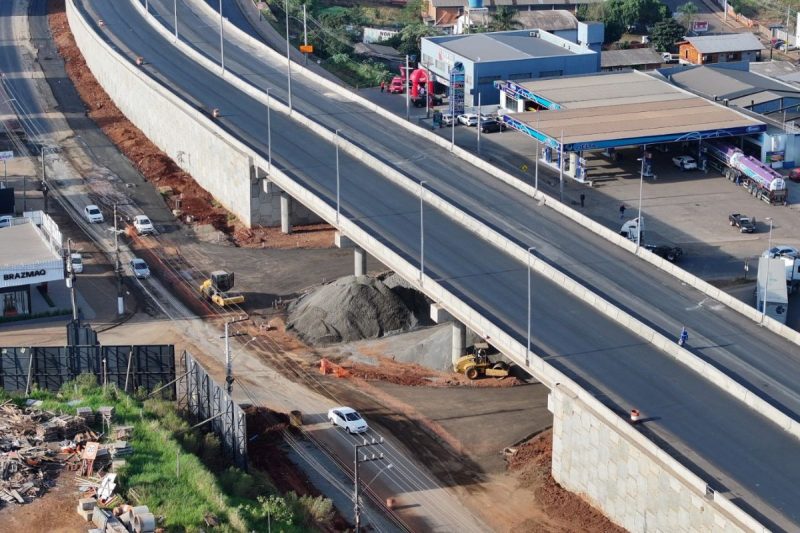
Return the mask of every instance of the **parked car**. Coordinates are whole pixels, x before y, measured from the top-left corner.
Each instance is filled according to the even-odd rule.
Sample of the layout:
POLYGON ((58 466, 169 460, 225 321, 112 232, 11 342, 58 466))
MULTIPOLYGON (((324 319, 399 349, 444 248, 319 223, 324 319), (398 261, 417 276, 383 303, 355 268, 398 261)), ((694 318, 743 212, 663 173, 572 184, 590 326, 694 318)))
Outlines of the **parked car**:
POLYGON ((664 52, 663 54, 662 52, 662 59, 664 63, 669 64, 674 64, 679 62, 679 57, 677 54, 673 54, 668 52, 664 52))
POLYGON ((69 266, 69 270, 74 273, 83 273, 83 268, 82 255, 79 253, 72 253, 70 256, 69 266))
POLYGON ((772 38, 771 43, 772 48, 777 49, 778 49, 785 44, 785 41, 781 39, 773 39, 772 38))
POLYGON ((800 257, 797 248, 791 246, 785 245, 778 245, 766 250, 762 253, 762 257, 773 257, 773 258, 790 255, 791 256, 800 257))
POLYGON ((739 213, 735 213, 730 215, 729 216, 729 224, 732 226, 738 227, 741 233, 752 233, 756 231, 756 226, 755 219, 739 213))
POLYGON ((92 204, 85 207, 84 212, 84 216, 89 223, 103 223, 104 219, 103 215, 98 206, 92 204))
POLYGON ((780 51, 787 52, 797 50, 797 46, 786 43, 783 43, 778 47, 780 51))
POLYGON ((683 255, 683 251, 680 247, 665 245, 655 245, 649 244, 644 246, 646 249, 659 256, 666 259, 671 262, 675 262, 683 255))
POLYGON ((796 182, 800 182, 800 168, 793 168, 789 173, 787 177, 790 180, 796 182))
POLYGON ((139 279, 146 279, 150 277, 151 273, 149 268, 147 264, 143 259, 138 258, 134 258, 130 261, 130 265, 134 276, 139 279))
POLYGON ((152 223, 149 218, 145 215, 138 215, 134 217, 133 224, 136 230, 139 235, 150 234, 155 234, 155 229, 152 223))
POLYGON ((457 125, 458 121, 456 120, 454 121, 454 120, 453 115, 449 113, 442 113, 441 117, 442 119, 442 125, 446 126, 450 126, 454 124, 454 122, 456 123, 457 125))
POLYGON ((328 410, 328 419, 332 425, 344 428, 349 433, 362 433, 368 430, 368 425, 358 412, 351 408, 342 406, 328 410))
POLYGON ((500 131, 504 131, 508 128, 505 123, 497 119, 491 118, 481 119, 481 124, 480 128, 482 133, 491 133, 500 131))
POLYGON ((686 155, 677 156, 672 158, 673 164, 684 171, 687 170, 698 169, 697 164, 695 159, 691 156, 686 155))
POLYGON ((0 216, 0 228, 9 227, 13 225, 13 219, 14 217, 10 215, 5 215, 7 216, 0 216))
POLYGON ((466 113, 457 116, 459 123, 468 126, 477 126, 478 122, 478 115, 473 113, 466 113))

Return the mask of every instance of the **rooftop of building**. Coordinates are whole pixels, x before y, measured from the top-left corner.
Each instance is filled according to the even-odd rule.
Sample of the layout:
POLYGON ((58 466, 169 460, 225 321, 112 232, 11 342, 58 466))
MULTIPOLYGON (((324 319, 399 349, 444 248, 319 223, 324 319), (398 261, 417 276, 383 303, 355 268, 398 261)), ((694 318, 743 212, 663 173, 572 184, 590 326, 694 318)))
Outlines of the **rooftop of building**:
POLYGON ((709 54, 731 52, 737 52, 763 50, 765 48, 755 34, 748 32, 730 34, 708 35, 692 37, 686 37, 684 41, 689 43, 702 54, 709 54))
POLYGON ((0 250, 13 250, 13 253, 0 253, 0 267, 8 268, 18 265, 33 265, 50 262, 61 259, 45 241, 42 235, 33 223, 29 222, 0 229, 0 250))
POLYGON ((620 50, 610 50, 601 52, 601 68, 630 67, 641 65, 650 65, 661 64, 663 61, 662 57, 656 51, 649 47, 644 48, 620 50))
POLYGON ((586 53, 595 53, 590 50, 540 30, 519 30, 515 31, 483 33, 430 37, 426 39, 450 51, 476 63, 483 62, 518 60, 546 57, 553 57, 586 53), (549 36, 549 41, 542 37, 549 36))
MULTIPOLYGON (((540 6, 563 5, 573 5, 599 3, 605 0, 483 0, 483 7, 490 8, 495 8, 499 6, 507 6, 511 7, 526 6, 540 6)), ((468 7, 468 0, 428 0, 433 7, 468 7)))

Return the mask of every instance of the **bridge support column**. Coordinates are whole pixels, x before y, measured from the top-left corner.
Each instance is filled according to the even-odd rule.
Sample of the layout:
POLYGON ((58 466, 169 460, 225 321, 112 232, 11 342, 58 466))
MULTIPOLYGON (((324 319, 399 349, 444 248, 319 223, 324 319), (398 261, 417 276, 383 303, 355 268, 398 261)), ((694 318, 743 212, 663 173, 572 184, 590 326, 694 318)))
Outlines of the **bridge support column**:
POLYGON ((451 359, 454 365, 460 357, 464 355, 466 342, 466 325, 456 320, 451 323, 452 331, 452 350, 451 359))
POLYGON ((362 276, 366 274, 367 268, 367 252, 362 248, 357 245, 354 249, 354 276, 362 276))
POLYGON ((285 192, 281 190, 280 197, 280 209, 281 231, 282 233, 287 234, 291 233, 290 214, 290 196, 285 192))

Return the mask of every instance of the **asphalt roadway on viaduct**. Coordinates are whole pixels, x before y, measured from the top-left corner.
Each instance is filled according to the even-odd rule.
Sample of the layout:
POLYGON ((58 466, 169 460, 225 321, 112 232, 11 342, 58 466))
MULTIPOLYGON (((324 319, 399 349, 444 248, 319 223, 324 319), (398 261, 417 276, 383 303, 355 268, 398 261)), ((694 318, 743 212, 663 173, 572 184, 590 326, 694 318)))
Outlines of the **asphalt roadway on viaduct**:
MULTIPOLYGON (((653 419, 642 430, 721 491, 730 490, 742 506, 774 529, 796 529, 800 523, 800 462, 796 462, 797 440, 624 328, 604 317, 560 288, 534 276, 533 347, 553 365, 575 378, 621 415, 634 405, 653 419)), ((690 325, 698 354, 709 358, 714 351, 723 367, 741 360, 734 372, 753 388, 786 389, 781 406, 794 402, 790 412, 800 412, 800 402, 793 388, 800 370, 791 356, 797 348, 724 309, 700 305, 706 297, 681 287, 679 283, 537 204, 477 170, 405 132, 392 129, 356 105, 328 96, 296 77, 293 81, 293 105, 321 122, 343 128, 343 133, 416 178, 427 179, 429 187, 519 242, 537 246, 540 255, 664 333, 673 335, 684 321, 690 325), (757 369, 750 355, 769 360, 757 369)), ((195 105, 224 110, 219 125, 266 155, 266 114, 265 107, 183 56, 146 23, 129 1, 77 0, 78 7, 106 23, 102 32, 130 60, 138 54, 147 59, 145 71, 195 105)), ((525 266, 482 240, 430 207, 425 214, 426 271, 524 344, 527 307, 525 266)), ((419 200, 345 154, 341 156, 342 213, 413 263, 419 258, 419 200)), ((331 204, 335 203, 334 147, 278 113, 272 113, 273 162, 331 204)), ((274 87, 274 97, 284 99, 285 70, 251 66, 231 41, 226 47, 226 67, 265 87, 274 87)), ((213 31, 205 24, 187 38, 202 50, 206 33, 213 40, 213 31)), ((179 13, 185 31, 192 13, 179 13)))

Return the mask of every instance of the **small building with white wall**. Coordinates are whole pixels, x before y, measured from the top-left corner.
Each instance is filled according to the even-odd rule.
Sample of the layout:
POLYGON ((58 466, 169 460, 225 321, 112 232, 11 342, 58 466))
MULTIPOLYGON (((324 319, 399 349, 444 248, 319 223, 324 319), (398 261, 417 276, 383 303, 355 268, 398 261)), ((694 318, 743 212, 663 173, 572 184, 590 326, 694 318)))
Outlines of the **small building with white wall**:
POLYGON ((493 83, 500 80, 526 80, 598 72, 600 68, 600 53, 594 49, 603 39, 603 25, 595 23, 579 23, 576 34, 577 43, 543 30, 524 30, 445 36, 423 38, 421 48, 421 67, 429 70, 436 81, 449 86, 450 72, 458 62, 464 66, 464 102, 467 107, 477 105, 479 93, 482 105, 499 104, 499 95, 493 83))

